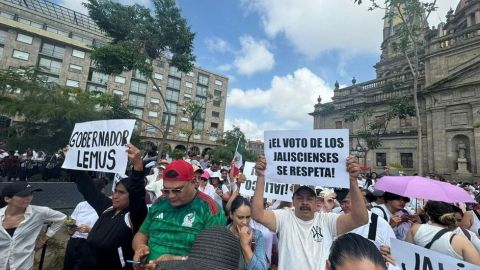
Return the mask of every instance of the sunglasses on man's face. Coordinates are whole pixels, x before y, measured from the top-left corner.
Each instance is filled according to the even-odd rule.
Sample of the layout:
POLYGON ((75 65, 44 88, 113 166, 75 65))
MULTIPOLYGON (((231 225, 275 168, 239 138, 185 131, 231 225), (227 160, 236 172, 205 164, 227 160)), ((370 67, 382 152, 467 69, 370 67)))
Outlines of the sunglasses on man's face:
POLYGON ((183 187, 173 188, 165 188, 161 189, 162 193, 167 194, 171 193, 175 194, 179 194, 183 190, 186 185, 181 186, 183 187))

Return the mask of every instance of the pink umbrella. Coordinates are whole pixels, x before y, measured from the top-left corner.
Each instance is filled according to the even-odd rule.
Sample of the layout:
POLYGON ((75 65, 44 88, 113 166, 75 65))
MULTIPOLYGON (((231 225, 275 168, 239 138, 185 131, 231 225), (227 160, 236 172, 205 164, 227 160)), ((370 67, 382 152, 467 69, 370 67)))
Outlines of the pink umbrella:
POLYGON ((403 196, 415 198, 440 201, 452 203, 457 202, 476 202, 466 191, 461 188, 451 184, 418 176, 383 176, 375 185, 375 189, 389 192, 403 196))

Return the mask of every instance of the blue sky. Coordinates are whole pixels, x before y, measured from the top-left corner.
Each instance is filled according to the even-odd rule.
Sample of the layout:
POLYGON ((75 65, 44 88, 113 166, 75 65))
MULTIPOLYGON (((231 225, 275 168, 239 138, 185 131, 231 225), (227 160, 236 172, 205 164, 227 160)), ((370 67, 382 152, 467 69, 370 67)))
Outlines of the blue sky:
MULTIPOLYGON (((196 65, 229 78, 226 119, 225 125, 227 130, 234 125, 239 126, 249 139, 263 139, 263 130, 294 129, 312 129, 314 119, 309 115, 319 95, 324 103, 330 101, 336 79, 343 86, 350 85, 353 76, 360 82, 375 79, 375 72, 373 66, 379 59, 383 24, 381 11, 368 11, 368 3, 360 6, 350 0, 176 0, 196 36, 194 52, 197 58, 196 65)), ((444 20, 446 12, 451 8, 455 9, 459 0, 437 0, 439 9, 430 16, 430 25, 435 25, 444 20)), ((83 0, 58 0, 61 5, 80 11, 85 10, 80 4, 83 0)), ((119 0, 119 2, 130 4, 135 3, 151 7, 151 0, 119 0)))

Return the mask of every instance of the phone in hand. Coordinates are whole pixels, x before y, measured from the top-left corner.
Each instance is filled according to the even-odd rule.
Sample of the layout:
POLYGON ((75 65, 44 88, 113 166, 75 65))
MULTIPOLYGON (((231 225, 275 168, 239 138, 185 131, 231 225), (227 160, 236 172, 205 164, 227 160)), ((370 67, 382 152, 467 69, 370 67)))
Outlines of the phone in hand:
POLYGON ((134 260, 126 260, 127 263, 132 263, 130 264, 137 265, 146 264, 147 262, 143 260, 138 260, 140 261, 134 260))

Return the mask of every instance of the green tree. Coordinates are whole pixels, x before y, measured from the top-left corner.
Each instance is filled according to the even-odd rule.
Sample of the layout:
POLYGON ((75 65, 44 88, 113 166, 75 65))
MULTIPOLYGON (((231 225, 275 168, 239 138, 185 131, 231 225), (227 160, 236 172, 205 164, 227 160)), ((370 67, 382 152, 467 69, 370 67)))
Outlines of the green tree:
POLYGON ((90 17, 96 22, 98 26, 112 38, 112 42, 100 47, 95 47, 91 57, 95 62, 95 66, 99 71, 109 74, 119 74, 124 71, 137 70, 151 81, 160 95, 167 114, 166 126, 163 130, 162 140, 159 147, 159 151, 161 154, 169 133, 171 113, 162 92, 153 77, 153 65, 155 60, 165 56, 171 57, 171 64, 183 72, 187 72, 192 69, 195 58, 192 53, 194 34, 180 13, 180 9, 176 5, 175 0, 153 0, 153 12, 146 8, 137 4, 129 6, 120 4, 109 0, 89 0, 85 5, 89 12, 90 17))
POLYGON ((387 101, 387 112, 386 114, 374 117, 375 110, 371 108, 366 108, 347 111, 344 115, 345 122, 357 122, 360 126, 359 130, 353 133, 353 135, 357 141, 357 145, 363 145, 359 142, 363 141, 366 145, 362 150, 365 154, 365 162, 368 151, 376 149, 382 145, 382 139, 387 133, 387 129, 390 122, 394 119, 405 119, 411 116, 415 116, 415 109, 411 102, 411 98, 407 97, 401 97, 387 101))
MULTIPOLYGON (((422 55, 420 54, 421 46, 425 44, 424 35, 425 29, 428 29, 428 16, 437 8, 436 4, 436 0, 432 1, 426 1, 422 2, 418 0, 384 0, 382 7, 377 0, 370 0, 371 5, 369 9, 386 9, 385 19, 400 19, 400 23, 396 32, 399 38, 398 42, 394 43, 393 49, 403 54, 408 64, 410 72, 413 78, 413 82, 412 91, 415 110, 417 134, 418 154, 418 174, 423 175, 423 154, 422 127, 421 116, 418 99, 418 93, 419 83, 421 76, 420 70, 422 69, 424 64, 421 60, 422 55)), ((355 3, 361 4, 363 0, 354 0, 355 3)))
MULTIPOLYGON (((189 119, 189 123, 179 128, 180 132, 181 132, 187 136, 187 149, 190 149, 191 146, 190 143, 191 136, 200 134, 204 130, 197 128, 198 124, 205 120, 206 108, 207 104, 211 102, 217 101, 221 101, 221 98, 215 97, 214 99, 211 94, 207 94, 207 99, 203 100, 204 101, 198 100, 192 100, 190 99, 185 101, 182 105, 183 107, 182 112, 185 117, 189 119)), ((216 131, 210 130, 210 135, 218 136, 218 133, 216 131)))
POLYGON ((245 135, 238 126, 234 126, 232 130, 225 131, 223 138, 218 142, 219 146, 215 147, 210 153, 211 160, 223 160, 224 162, 228 162, 232 161, 236 150, 237 144, 239 144, 241 148, 239 150, 242 155, 244 161, 256 161, 257 157, 252 151, 246 150, 244 146, 248 143, 247 142, 245 135))
POLYGON ((75 123, 95 120, 132 118, 126 107, 122 105, 119 99, 111 95, 99 95, 72 88, 61 87, 53 83, 44 83, 41 76, 37 76, 37 69, 33 67, 11 68, 0 70, 0 114, 17 120, 10 127, 3 130, 2 135, 9 148, 22 149, 29 147, 43 150, 52 151, 64 146, 68 141, 75 123))
POLYGON ((181 132, 187 136, 187 149, 190 149, 190 140, 193 135, 197 135, 201 133, 201 129, 196 128, 196 123, 201 122, 199 121, 204 121, 205 107, 202 103, 192 100, 186 100, 183 105, 183 114, 188 118, 189 122, 186 127, 180 128, 180 132, 181 132))

